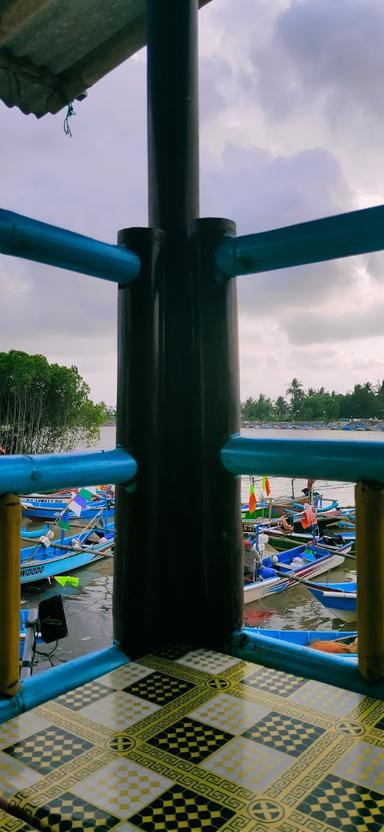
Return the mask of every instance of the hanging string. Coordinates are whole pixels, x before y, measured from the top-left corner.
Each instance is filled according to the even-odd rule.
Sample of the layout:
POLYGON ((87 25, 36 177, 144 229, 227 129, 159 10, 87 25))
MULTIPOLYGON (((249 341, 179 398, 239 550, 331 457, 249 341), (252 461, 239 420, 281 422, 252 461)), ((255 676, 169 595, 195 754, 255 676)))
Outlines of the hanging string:
POLYGON ((64 132, 67 136, 72 137, 72 134, 69 122, 69 118, 75 115, 76 115, 76 113, 73 106, 72 102, 68 104, 67 112, 64 121, 63 126, 64 132))

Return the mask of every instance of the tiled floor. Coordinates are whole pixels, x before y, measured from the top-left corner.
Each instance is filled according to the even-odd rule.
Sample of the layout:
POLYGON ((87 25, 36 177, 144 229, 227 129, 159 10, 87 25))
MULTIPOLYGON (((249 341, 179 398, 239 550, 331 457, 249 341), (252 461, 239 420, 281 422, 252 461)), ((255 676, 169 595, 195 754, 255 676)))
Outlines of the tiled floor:
POLYGON ((0 831, 14 832, 90 830, 128 832, 177 832, 226 830, 252 832, 384 832, 384 703, 242 661, 208 650, 176 651, 145 657, 0 726, 0 812, 0 831))

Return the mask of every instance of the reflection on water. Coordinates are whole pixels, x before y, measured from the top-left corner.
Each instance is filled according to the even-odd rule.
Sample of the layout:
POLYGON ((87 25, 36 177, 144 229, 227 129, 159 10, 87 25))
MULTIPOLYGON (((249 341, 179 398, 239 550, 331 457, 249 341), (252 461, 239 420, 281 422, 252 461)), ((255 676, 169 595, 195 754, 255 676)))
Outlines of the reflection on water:
MULTIPOLYGON (((60 642, 55 652, 54 663, 63 662, 110 645, 112 641, 112 584, 113 560, 105 559, 74 573, 80 580, 79 587, 59 587, 54 581, 51 585, 22 587, 22 603, 24 607, 36 606, 44 598, 60 593, 63 598, 69 633, 68 637, 60 642)), ((352 627, 334 618, 310 594, 303 586, 298 585, 290 590, 276 594, 247 606, 245 610, 245 624, 275 629, 329 629, 348 630, 352 627)), ((252 437, 312 438, 323 439, 351 439, 351 433, 346 437, 344 431, 312 431, 246 430, 243 434, 252 437)), ((353 485, 326 481, 317 481, 315 488, 327 498, 337 499, 342 506, 354 505, 353 485)), ((317 578, 320 582, 351 580, 355 578, 353 559, 348 558, 341 567, 317 578)), ((270 478, 272 497, 290 495, 292 486, 290 479, 270 478)), ((100 442, 97 447, 108 449, 115 446, 115 427, 109 426, 103 428, 100 442)), ((360 432, 352 435, 360 441, 373 440, 384 441, 383 433, 360 432)), ((248 499, 249 478, 244 478, 242 484, 242 500, 248 499)), ((306 480, 295 480, 294 487, 297 497, 306 484, 306 480)), ((42 670, 48 666, 47 661, 39 660, 36 670, 42 670)), ((256 496, 261 497, 260 478, 256 478, 256 496)), ((48 652, 52 647, 43 645, 42 649, 48 652)))

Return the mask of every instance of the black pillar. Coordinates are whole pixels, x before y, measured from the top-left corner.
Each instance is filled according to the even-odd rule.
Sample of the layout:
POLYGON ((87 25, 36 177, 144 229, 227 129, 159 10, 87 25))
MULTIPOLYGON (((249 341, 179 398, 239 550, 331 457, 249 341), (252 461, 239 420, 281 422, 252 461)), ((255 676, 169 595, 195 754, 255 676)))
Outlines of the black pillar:
POLYGON ((199 216, 199 144, 198 121, 198 45, 197 35, 198 0, 147 0, 148 25, 147 76, 148 114, 148 175, 149 197, 149 225, 165 229, 185 229, 187 222, 199 216))
POLYGON ((239 489, 235 480, 222 469, 219 453, 223 442, 239 428, 236 294, 235 283, 215 283, 213 249, 223 234, 235 232, 227 221, 198 222, 198 200, 197 0, 148 0, 148 110, 149 220, 162 232, 138 230, 120 232, 119 241, 137 252, 143 260, 142 272, 134 283, 119 292, 119 364, 118 441, 130 450, 139 463, 136 490, 131 494, 119 488, 117 511, 117 547, 114 596, 115 636, 130 656, 137 656, 170 642, 181 641, 202 645, 219 644, 240 624, 242 601, 240 567, 241 538, 239 489))

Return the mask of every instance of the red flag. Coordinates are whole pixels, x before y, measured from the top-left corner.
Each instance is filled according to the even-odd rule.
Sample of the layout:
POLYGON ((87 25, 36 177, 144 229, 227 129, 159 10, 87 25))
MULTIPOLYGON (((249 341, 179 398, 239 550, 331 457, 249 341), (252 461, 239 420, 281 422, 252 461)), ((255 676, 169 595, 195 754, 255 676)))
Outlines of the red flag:
POLYGON ((254 513, 256 509, 257 503, 257 502, 254 489, 254 485, 252 482, 250 485, 248 509, 249 513, 254 513))
POLYGON ((268 476, 263 476, 262 481, 263 490, 264 490, 267 497, 270 495, 271 491, 270 485, 269 481, 268 476))

